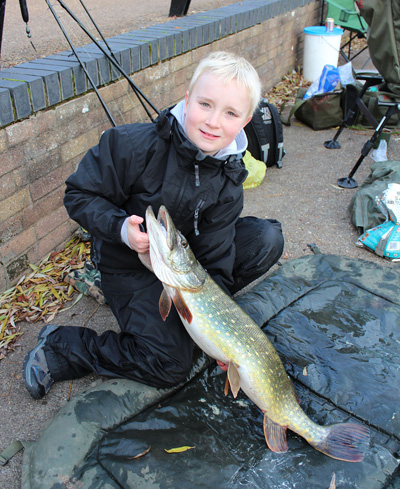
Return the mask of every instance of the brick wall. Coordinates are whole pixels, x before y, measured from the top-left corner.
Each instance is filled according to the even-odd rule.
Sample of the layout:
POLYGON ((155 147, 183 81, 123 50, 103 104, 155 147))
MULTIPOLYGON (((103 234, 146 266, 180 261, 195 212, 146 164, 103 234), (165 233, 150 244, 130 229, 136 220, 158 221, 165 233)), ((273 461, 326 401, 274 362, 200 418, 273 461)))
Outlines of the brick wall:
MULTIPOLYGON (((88 92, 33 113, 27 118, 10 124, 0 130, 0 291, 9 288, 28 268, 28 263, 36 263, 53 250, 62 247, 78 225, 69 219, 62 203, 65 179, 72 173, 87 150, 97 143, 102 132, 110 127, 110 123, 94 92, 88 92)), ((268 19, 193 49, 188 49, 172 57, 165 56, 156 63, 133 73, 131 77, 134 82, 159 109, 172 105, 184 97, 191 76, 198 62, 210 51, 225 50, 241 54, 253 64, 259 73, 266 90, 281 80, 282 76, 302 64, 303 30, 305 26, 318 24, 320 9, 320 1, 294 0, 281 0, 275 3, 283 6, 276 15, 272 12, 268 19), (295 4, 297 8, 287 8, 295 4)), ((147 120, 144 112, 126 80, 122 79, 108 84, 98 89, 118 124, 147 120)), ((269 4, 270 0, 259 2, 269 4)))

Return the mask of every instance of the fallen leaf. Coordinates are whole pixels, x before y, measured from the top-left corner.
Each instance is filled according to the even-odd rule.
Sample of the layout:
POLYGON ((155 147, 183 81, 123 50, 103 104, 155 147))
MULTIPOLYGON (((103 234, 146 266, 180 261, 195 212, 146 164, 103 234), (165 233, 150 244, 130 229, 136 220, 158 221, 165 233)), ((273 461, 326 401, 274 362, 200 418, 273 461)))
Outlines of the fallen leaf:
POLYGON ((142 457, 146 455, 151 450, 151 446, 149 446, 146 450, 142 452, 137 455, 130 457, 127 458, 129 459, 137 459, 142 457))
POLYGON ((164 450, 168 453, 180 453, 196 448, 193 446, 181 446, 183 447, 179 447, 170 449, 166 449, 164 450))
POLYGON ((82 269, 86 261, 90 259, 90 242, 82 243, 78 236, 74 236, 61 251, 54 251, 44 258, 39 265, 29 264, 32 273, 22 276, 14 287, 0 293, 0 359, 4 358, 11 345, 22 333, 16 330, 16 323, 21 320, 29 323, 41 320, 49 321, 53 319, 58 312, 64 309, 64 303, 73 301, 75 291, 70 284, 64 281, 65 275, 76 269, 82 269))
POLYGON ((282 77, 282 81, 277 84, 270 90, 264 94, 264 97, 268 99, 268 101, 276 106, 279 110, 284 102, 286 103, 293 104, 299 87, 308 87, 311 83, 306 80, 300 73, 294 71, 287 74, 282 77))

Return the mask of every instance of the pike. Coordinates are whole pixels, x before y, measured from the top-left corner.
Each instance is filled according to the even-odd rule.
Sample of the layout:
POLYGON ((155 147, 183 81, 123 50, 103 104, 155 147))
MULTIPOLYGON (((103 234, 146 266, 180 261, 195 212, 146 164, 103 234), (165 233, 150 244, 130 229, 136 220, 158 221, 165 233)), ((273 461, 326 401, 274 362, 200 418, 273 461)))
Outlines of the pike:
POLYGON ((350 462, 360 462, 363 458, 362 446, 369 441, 369 429, 358 423, 341 423, 324 426, 314 423, 304 412, 299 405, 293 385, 274 347, 265 334, 253 320, 218 286, 196 259, 186 239, 176 228, 165 206, 160 207, 157 220, 150 205, 146 211, 146 222, 150 245, 149 257, 150 263, 143 261, 155 274, 162 283, 164 288, 159 302, 160 314, 164 320, 168 315, 173 302, 187 331, 194 341, 207 355, 227 365, 227 385, 225 391, 230 387, 235 398, 240 389, 264 412, 264 435, 269 448, 275 452, 286 452, 288 448, 286 434, 287 428, 301 436, 314 448, 333 458, 350 462))

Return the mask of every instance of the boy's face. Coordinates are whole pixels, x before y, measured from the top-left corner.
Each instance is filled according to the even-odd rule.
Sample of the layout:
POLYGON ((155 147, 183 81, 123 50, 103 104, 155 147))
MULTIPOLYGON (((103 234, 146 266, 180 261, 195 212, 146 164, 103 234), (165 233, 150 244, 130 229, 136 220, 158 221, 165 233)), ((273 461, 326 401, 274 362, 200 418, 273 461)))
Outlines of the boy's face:
POLYGON ((213 155, 231 143, 242 129, 250 120, 249 114, 251 109, 248 90, 240 85, 234 80, 226 84, 213 73, 205 73, 196 82, 191 93, 187 92, 185 99, 185 129, 188 138, 206 154, 213 155))

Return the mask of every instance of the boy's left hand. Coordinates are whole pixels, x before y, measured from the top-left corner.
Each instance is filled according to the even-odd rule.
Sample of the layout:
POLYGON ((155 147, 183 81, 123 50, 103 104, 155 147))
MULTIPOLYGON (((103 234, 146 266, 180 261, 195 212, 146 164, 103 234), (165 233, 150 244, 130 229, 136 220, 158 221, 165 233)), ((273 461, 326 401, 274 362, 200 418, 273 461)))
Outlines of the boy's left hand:
POLYGON ((131 247, 135 251, 140 254, 144 254, 149 252, 149 241, 148 234, 140 230, 140 224, 142 224, 144 220, 141 216, 131 215, 127 221, 127 231, 129 243, 131 247))

